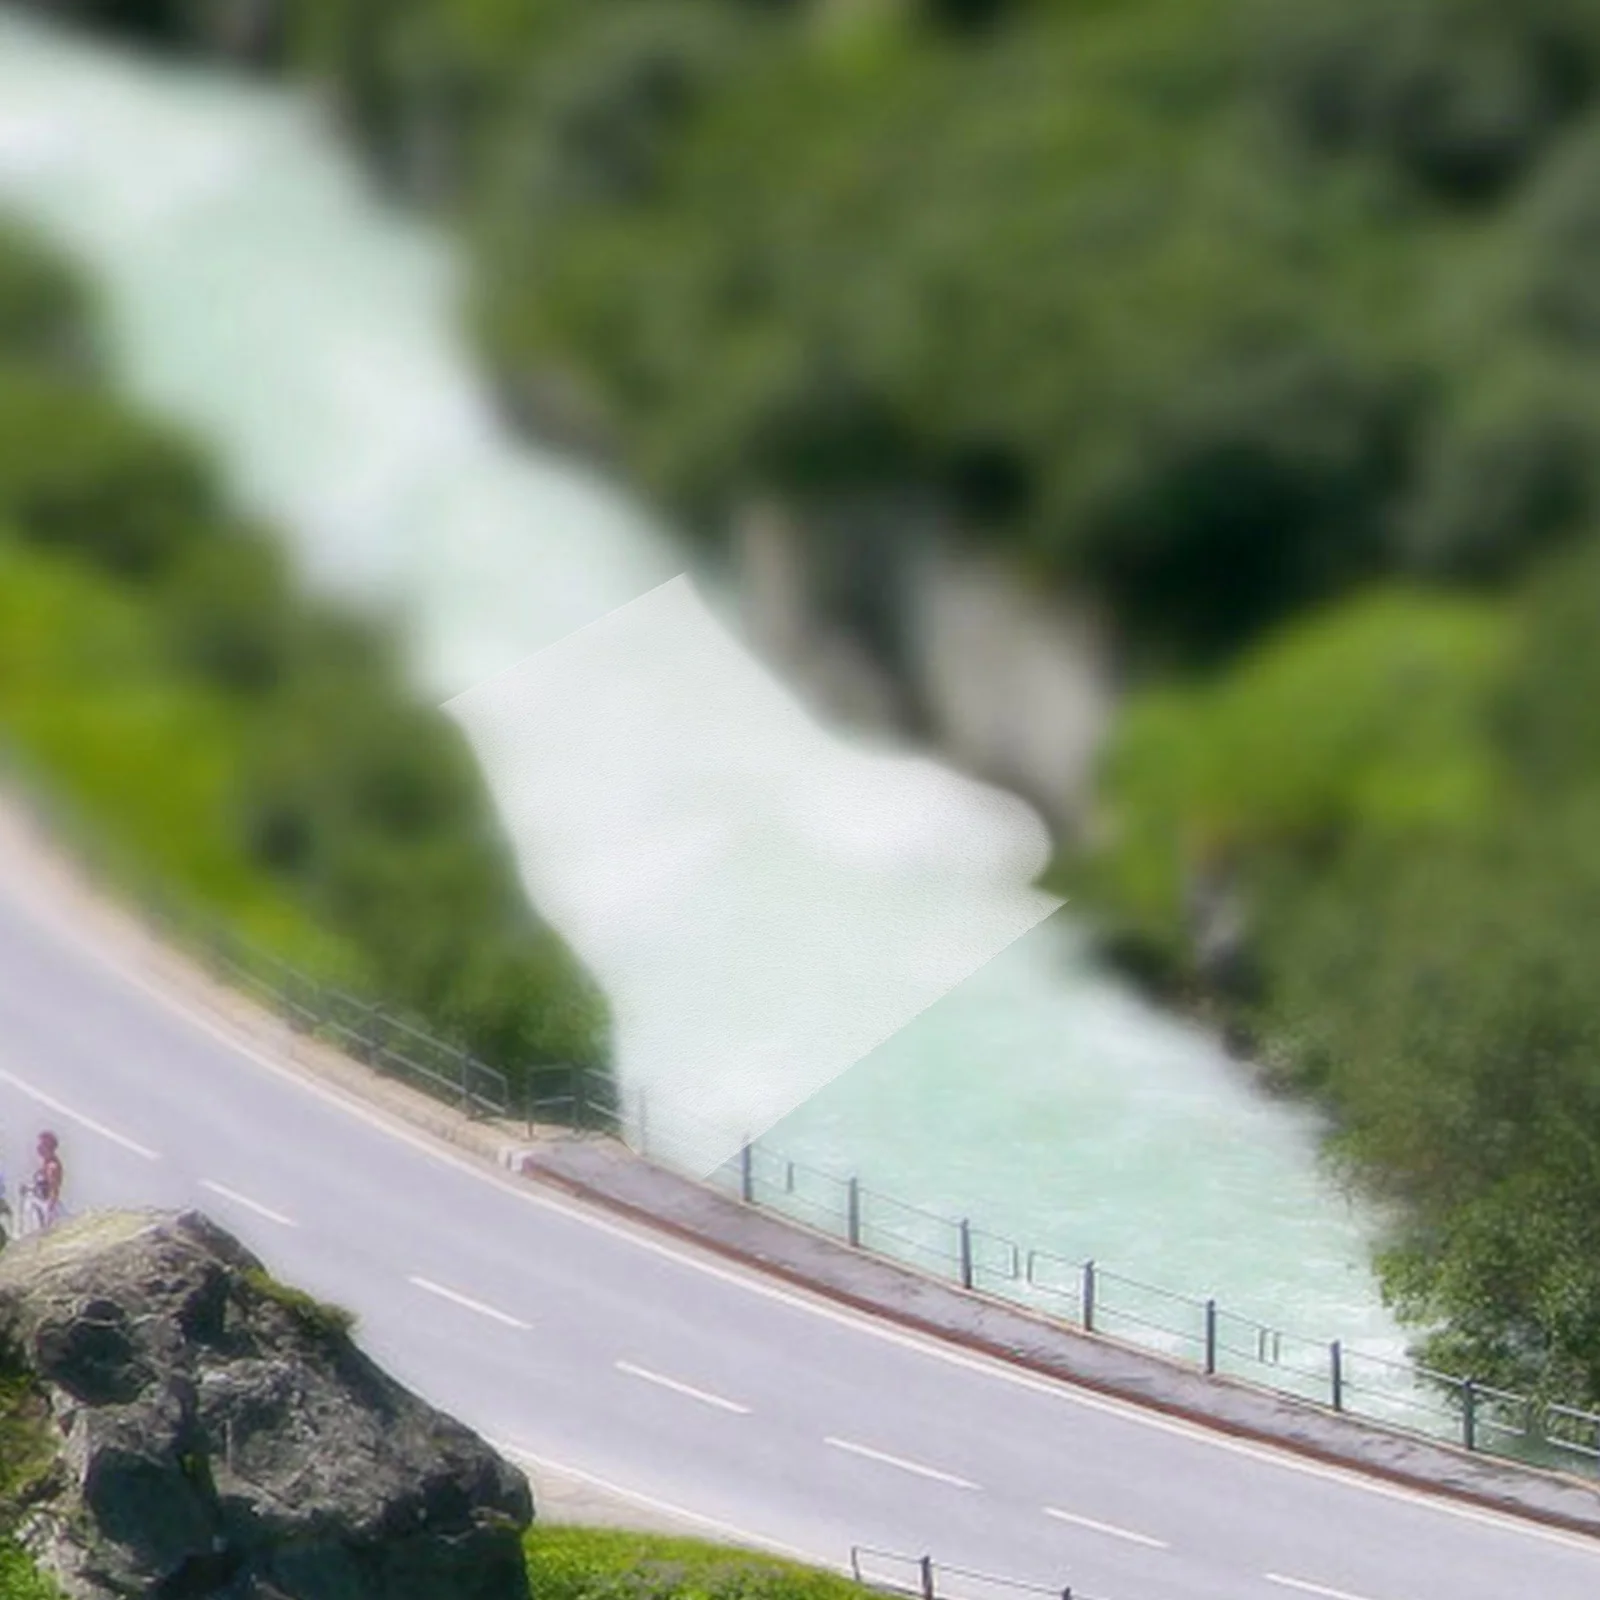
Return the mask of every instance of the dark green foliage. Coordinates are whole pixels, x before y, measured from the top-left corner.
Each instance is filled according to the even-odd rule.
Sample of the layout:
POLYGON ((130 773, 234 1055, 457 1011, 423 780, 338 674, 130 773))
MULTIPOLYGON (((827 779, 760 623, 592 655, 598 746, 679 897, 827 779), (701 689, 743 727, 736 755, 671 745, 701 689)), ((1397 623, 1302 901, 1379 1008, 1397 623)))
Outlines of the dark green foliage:
POLYGON ((1337 1117, 1336 1151, 1361 1179, 1401 1202, 1379 1266, 1399 1309, 1427 1329, 1426 1358, 1453 1372, 1588 1405, 1600 1402, 1600 904, 1600 541, 1590 537, 1538 569, 1514 609, 1486 602, 1376 601, 1300 626, 1211 686, 1149 698, 1128 718, 1107 771, 1117 835, 1081 884, 1168 973, 1184 977, 1192 956, 1187 893, 1198 872, 1220 858, 1250 910, 1250 950, 1262 978, 1262 999, 1243 1010, 1272 1070, 1320 1097, 1337 1117))
POLYGON ((353 1331, 357 1321, 355 1314, 342 1307, 323 1302, 303 1291, 279 1281, 263 1270, 250 1269, 243 1274, 243 1281, 254 1293, 278 1306, 289 1314, 300 1328, 309 1335, 322 1340, 344 1342, 353 1331))
POLYGON ((86 306, 79 285, 62 273, 53 257, 10 228, 0 227, 0 347, 7 359, 39 370, 67 372, 87 367, 92 357, 86 337, 86 306))
POLYGON ((1429 194, 1453 203, 1478 203, 1496 198, 1524 174, 1567 124, 1590 106, 1600 71, 1600 11, 1588 0, 1523 0, 1512 6, 1484 0, 1314 0, 1270 14, 1266 68, 1277 77, 1282 104, 1292 123, 1313 147, 1329 153, 1374 153, 1429 194))
POLYGON ((1387 572, 1477 583, 1509 575, 1594 509, 1590 457, 1600 397, 1571 347, 1592 319, 1586 136, 1600 64, 1600 6, 1590 1, 1334 0, 1140 0, 1136 6, 892 3, 864 9, 701 0, 511 3, 417 0, 379 12, 343 0, 303 12, 303 50, 343 85, 371 144, 390 167, 422 148, 450 151, 448 194, 481 241, 480 328, 512 392, 547 392, 557 370, 587 433, 601 432, 654 490, 711 532, 751 493, 779 495, 826 529, 840 504, 873 497, 1016 550, 1036 572, 1100 591, 1141 657, 1216 661, 1295 609, 1387 572))
MULTIPOLYGON (((1217 661, 1296 609, 1384 572, 1500 582, 1592 513, 1600 391, 1578 348, 1600 328, 1593 259, 1599 0, 1141 0, 1125 5, 983 0, 890 0, 862 8, 767 0, 285 0, 286 30, 300 59, 332 84, 375 159, 398 182, 461 213, 480 245, 479 326, 511 394, 565 394, 586 438, 605 437, 639 478, 711 534, 749 494, 778 495, 828 525, 836 501, 878 496, 1017 551, 1032 571, 1102 592, 1140 656, 1217 661)), ((116 5, 108 11, 165 30, 188 9, 193 34, 209 38, 227 5, 116 5)))
POLYGON ((84 556, 120 577, 147 579, 167 573, 183 549, 217 513, 206 472, 194 450, 150 423, 129 417, 112 399, 75 385, 26 378, 7 383, 0 374, 0 517, 15 525, 29 540, 84 556))
POLYGON ((43 1578, 12 1536, 36 1489, 49 1478, 54 1458, 46 1410, 41 1396, 14 1360, 0 1350, 0 1600, 61 1600, 56 1586, 43 1578))

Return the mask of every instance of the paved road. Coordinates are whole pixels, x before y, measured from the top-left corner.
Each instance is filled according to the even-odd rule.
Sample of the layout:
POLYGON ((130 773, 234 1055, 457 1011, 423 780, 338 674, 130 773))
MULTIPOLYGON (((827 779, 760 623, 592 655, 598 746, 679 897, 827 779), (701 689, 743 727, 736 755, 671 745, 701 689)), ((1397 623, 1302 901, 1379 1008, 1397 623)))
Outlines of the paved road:
POLYGON ((366 1346, 404 1380, 494 1439, 794 1550, 837 1563, 854 1542, 935 1554, 945 1561, 1119 1600, 1444 1600, 1589 1600, 1600 1591, 1600 1544, 1369 1483, 1047 1382, 866 1321, 516 1184, 312 1088, 119 969, 116 956, 0 875, 0 1144, 14 1173, 34 1129, 50 1123, 65 1136, 74 1204, 199 1205, 240 1234, 279 1273, 360 1313, 366 1346))

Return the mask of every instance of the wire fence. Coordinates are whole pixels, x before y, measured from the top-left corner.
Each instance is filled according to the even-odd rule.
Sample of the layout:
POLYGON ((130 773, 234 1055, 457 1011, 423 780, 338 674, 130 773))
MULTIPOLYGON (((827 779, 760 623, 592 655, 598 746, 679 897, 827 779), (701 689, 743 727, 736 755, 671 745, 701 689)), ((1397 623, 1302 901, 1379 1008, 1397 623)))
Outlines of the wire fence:
POLYGON ((856 1544, 851 1550, 851 1574, 858 1584, 882 1593, 914 1597, 914 1600, 1016 1600, 1020 1596, 1050 1596, 1054 1600, 1094 1600, 1068 1584, 1052 1586, 1003 1577, 936 1561, 928 1555, 913 1556, 856 1544))
POLYGON ((1189 1364, 1200 1371, 1313 1402, 1340 1414, 1533 1465, 1600 1477, 1600 1415, 1393 1358, 1340 1340, 1318 1340, 1241 1315, 1216 1302, 1129 1276, 1088 1258, 1061 1255, 879 1192, 859 1181, 791 1158, 753 1140, 713 1174, 710 1181, 749 1204, 776 1211, 862 1250, 1040 1313, 1060 1322, 1189 1364))

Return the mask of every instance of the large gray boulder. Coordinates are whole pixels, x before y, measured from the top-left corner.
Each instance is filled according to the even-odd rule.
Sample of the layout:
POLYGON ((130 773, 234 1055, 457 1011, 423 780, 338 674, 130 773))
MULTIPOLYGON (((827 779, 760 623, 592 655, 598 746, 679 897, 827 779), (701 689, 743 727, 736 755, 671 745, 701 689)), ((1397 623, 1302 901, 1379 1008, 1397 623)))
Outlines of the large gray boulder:
POLYGON ((238 1242, 199 1214, 115 1213, 88 1216, 9 1247, 0 1258, 0 1368, 21 1366, 42 1392, 59 1446, 59 1468, 23 1524, 24 1539, 73 1600, 139 1596, 154 1600, 527 1600, 519 1536, 533 1517, 527 1481, 475 1435, 397 1385, 358 1350, 339 1316, 277 1285, 238 1242))

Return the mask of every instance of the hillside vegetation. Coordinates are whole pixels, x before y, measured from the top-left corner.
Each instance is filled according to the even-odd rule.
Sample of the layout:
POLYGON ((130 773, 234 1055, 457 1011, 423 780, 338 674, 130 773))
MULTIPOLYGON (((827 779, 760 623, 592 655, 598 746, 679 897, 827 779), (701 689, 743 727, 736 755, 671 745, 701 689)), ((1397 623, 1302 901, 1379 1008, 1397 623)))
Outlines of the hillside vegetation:
POLYGON ((92 310, 61 266, 11 234, 0 234, 0 737, 150 877, 307 972, 417 1018, 509 1072, 515 1085, 535 1062, 601 1062, 605 1046, 604 1003, 563 945, 528 909, 466 744, 443 714, 412 699, 396 648, 382 632, 299 592, 271 542, 231 514, 196 448, 116 401, 99 377, 92 310))
POLYGON ((338 85, 349 117, 394 180, 451 210, 476 243, 482 345, 515 403, 606 443, 629 473, 714 539, 752 499, 776 499, 798 512, 822 559, 872 565, 900 539, 957 538, 1007 550, 1022 571, 1096 599, 1114 622, 1132 699, 1104 771, 1101 844, 1063 869, 1120 950, 1172 989, 1212 995, 1280 1079, 1323 1097, 1350 1170, 1406 1202, 1382 1263, 1387 1287, 1452 1369, 1600 1402, 1600 792, 1600 559, 1595 542, 1600 429, 1600 6, 1590 0, 888 0, 858 5, 742 0, 417 0, 384 9, 335 0, 290 10, 283 48, 338 85), (1211 893, 1239 909, 1224 961, 1208 957, 1195 906, 1211 893))
MULTIPOLYGON (((1131 701, 1104 775, 1100 841, 1063 868, 1125 956, 1168 987, 1219 1004, 1279 1078, 1325 1099, 1352 1171, 1404 1200, 1384 1279, 1440 1361, 1477 1376, 1600 1404, 1600 722, 1600 555, 1596 555, 1600 392, 1600 0, 534 0, 283 0, 250 53, 319 78, 388 179, 453 216, 478 260, 475 324, 508 401, 539 424, 591 441, 712 541, 751 503, 776 500, 796 513, 820 561, 884 572, 900 543, 940 537, 1005 550, 1019 570, 1093 600, 1113 622, 1131 701)), ((156 34, 228 38, 229 0, 83 0, 82 8, 156 34)))

